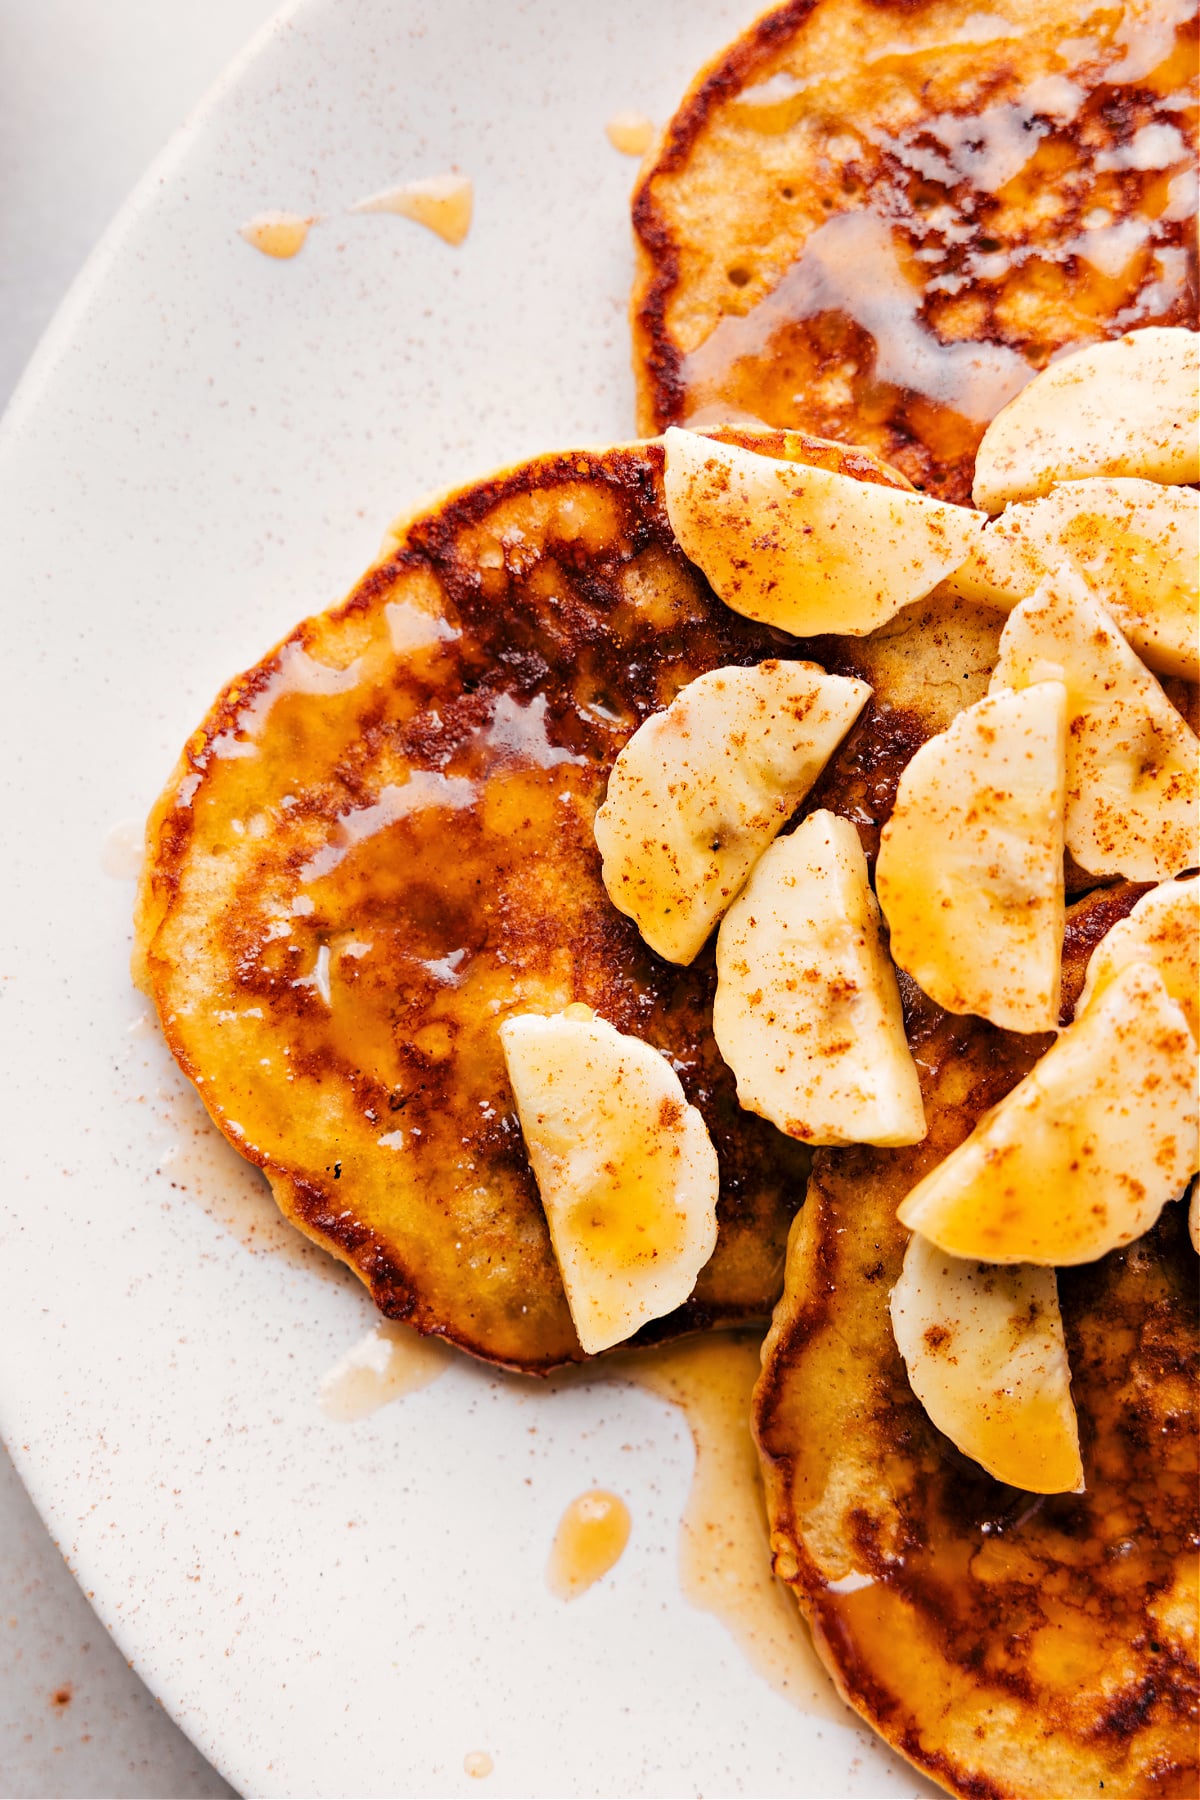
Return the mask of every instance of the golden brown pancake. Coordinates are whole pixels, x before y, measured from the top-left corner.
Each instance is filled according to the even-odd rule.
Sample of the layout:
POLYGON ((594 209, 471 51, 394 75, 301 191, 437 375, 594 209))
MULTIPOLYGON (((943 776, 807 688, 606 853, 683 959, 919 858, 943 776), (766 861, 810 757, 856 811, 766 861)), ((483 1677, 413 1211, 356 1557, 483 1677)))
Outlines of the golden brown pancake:
MULTIPOLYGON (((755 1406, 776 1573, 792 1586, 842 1694, 894 1746, 953 1792, 979 1800, 1046 1800, 1046 1796, 1194 1796, 1197 1791, 1197 1372, 1196 1267, 1182 1204, 1169 1205, 1152 1233, 1097 1263, 1059 1272, 1059 1288, 1085 1467, 1086 1493, 1041 1497, 1000 1485, 938 1432, 913 1394, 889 1324, 888 1301, 909 1236, 894 1217, 899 1201, 1029 1069, 1050 1040, 1002 1032, 978 1019, 945 1015, 902 976, 910 1042, 920 1070, 930 1137, 915 1148, 820 1150, 789 1247, 785 1293, 766 1344, 755 1406)), ((1092 947, 1145 890, 1125 884, 1080 900, 1067 916, 1063 1017, 1069 1018, 1092 947)))
POLYGON ((766 13, 698 76, 644 166, 632 203, 638 263, 632 306, 639 425, 647 434, 671 425, 750 416, 871 447, 925 490, 969 503, 974 454, 986 422, 1062 347, 1152 324, 1196 324, 1195 143, 1196 8, 1170 0, 1080 6, 1072 0, 1023 0, 989 9, 971 0, 793 0, 766 13))
MULTIPOLYGON (((171 1048, 221 1129, 267 1176, 285 1214, 360 1274, 384 1312, 509 1367, 537 1372, 580 1356, 507 1081, 497 1028, 507 1013, 581 1002, 668 1053, 713 1136, 721 1164, 718 1245, 688 1304, 643 1337, 768 1317, 781 1285, 786 1230, 804 1189, 809 1152, 737 1106, 734 1084, 711 1039, 712 948, 685 970, 657 959, 605 895, 591 827, 614 757, 639 723, 711 667, 813 650, 729 612, 675 545, 661 497, 662 447, 655 444, 542 458, 452 495, 406 525, 343 606, 307 620, 262 663, 227 686, 193 737, 151 819, 138 925, 140 978, 153 995, 171 1048)), ((902 481, 862 453, 797 437, 743 435, 767 451, 888 483, 902 481)))

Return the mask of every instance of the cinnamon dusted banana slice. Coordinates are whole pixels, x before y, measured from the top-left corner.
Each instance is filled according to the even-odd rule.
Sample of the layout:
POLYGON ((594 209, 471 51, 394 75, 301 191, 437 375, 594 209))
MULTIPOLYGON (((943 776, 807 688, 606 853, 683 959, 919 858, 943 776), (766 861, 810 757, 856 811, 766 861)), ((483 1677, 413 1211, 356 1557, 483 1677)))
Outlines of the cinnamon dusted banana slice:
POLYGON ((504 1020, 500 1035, 529 1157, 538 1185, 574 1325, 583 1349, 591 1355, 626 1339, 648 1321, 665 1315, 685 1302, 716 1243, 717 1157, 702 1116, 686 1100, 678 1076, 660 1053, 579 1006, 557 1015, 517 1015, 504 1020))
POLYGON ((983 528, 979 514, 911 491, 859 480, 828 470, 791 464, 672 427, 666 431, 665 496, 670 525, 686 555, 699 566, 721 599, 735 611, 801 636, 822 633, 865 635, 928 592, 963 561, 983 528))
POLYGON ((736 1075, 739 1102, 793 1137, 812 1144, 909 1144, 923 1139, 926 1129, 916 1069, 906 1042, 896 977, 882 939, 879 911, 868 884, 865 858, 855 826, 827 811, 817 811, 765 851, 719 928, 713 1027, 719 1050, 736 1075))
POLYGON ((605 886, 615 906, 633 918, 650 947, 673 963, 690 963, 741 886, 755 860, 786 823, 861 710, 872 690, 864 681, 827 674, 812 663, 769 661, 756 667, 715 669, 687 685, 666 710, 651 717, 638 729, 617 758, 594 828, 605 886))
POLYGON ((1017 694, 1009 690, 988 696, 961 712, 948 729, 919 748, 902 775, 892 816, 882 833, 876 869, 876 893, 889 927, 891 955, 938 1005, 950 1012, 977 1014, 1006 1029, 1027 1033, 1054 1029, 1058 1024, 1061 951, 1065 917, 1063 871, 1067 693, 1061 681, 1042 681, 1017 694))
POLYGON ((1079 864, 1092 875, 1121 875, 1134 880, 1163 880, 1200 863, 1200 818, 1198 814, 1200 743, 1099 603, 1089 595, 1080 577, 1065 564, 1012 612, 1003 632, 989 691, 1020 689, 1045 680, 1063 680, 1068 690, 1066 845, 1079 864))
POLYGON ((1084 1484, 1076 1413, 1070 1391, 1070 1374, 1054 1270, 1033 1265, 996 1266, 950 1256, 917 1234, 909 1242, 900 1276, 889 1298, 893 1331, 913 1389, 935 1426, 1000 1482, 1038 1493, 1082 1492, 1084 1484))
POLYGON ((1124 968, 1001 1103, 983 1116, 967 1140, 916 1186, 897 1210, 901 1222, 953 1255, 994 1263, 1072 1264, 1091 1261, 1145 1233, 1197 1168, 1195 1045, 1184 1014, 1151 964, 1138 962, 1124 968))
POLYGON ((1008 611, 1031 593, 1050 572, 1066 560, 1083 576, 1092 595, 1103 603, 1140 657, 1157 673, 1196 681, 1200 676, 1200 635, 1198 631, 1200 552, 1200 493, 1190 487, 1168 487, 1143 479, 1095 478, 1061 482, 1040 499, 1012 505, 987 525, 962 566, 944 580, 943 592, 1008 611))
POLYGON ((1164 883, 1142 897, 1128 916, 1114 925, 1094 950, 1088 968, 1085 984, 1074 1011, 1077 1019, 1112 982, 1121 969, 1133 962, 1148 961, 1156 967, 1170 995, 1182 1008, 1194 1038, 1200 1040, 1200 876, 1185 880, 1164 883))
POLYGON ((1046 493, 1056 481, 1102 475, 1141 477, 1164 483, 1193 483, 1200 480, 1200 335, 1178 327, 1150 327, 1114 340, 1090 345, 1050 364, 998 413, 985 433, 977 455, 973 491, 976 504, 992 514, 1009 502, 1046 493))

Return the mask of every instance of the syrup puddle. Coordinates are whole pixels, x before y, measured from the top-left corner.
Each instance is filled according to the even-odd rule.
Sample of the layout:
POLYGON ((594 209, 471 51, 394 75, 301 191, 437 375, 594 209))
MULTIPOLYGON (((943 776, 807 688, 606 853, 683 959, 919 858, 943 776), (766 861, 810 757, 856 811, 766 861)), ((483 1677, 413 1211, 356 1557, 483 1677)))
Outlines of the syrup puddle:
POLYGON ((408 182, 369 196, 351 205, 352 213, 388 212, 408 218, 426 227, 452 245, 461 244, 468 234, 473 213, 473 185, 468 178, 452 174, 446 174, 408 182))
POLYGON ((679 1566, 681 1589, 691 1605, 718 1616, 758 1675, 800 1710, 843 1722, 846 1714, 817 1655, 793 1598, 773 1576, 757 1455, 750 1428, 751 1394, 760 1370, 759 1338, 740 1334, 715 1334, 627 1360, 607 1378, 630 1381, 679 1406, 687 1418, 695 1442, 696 1464, 681 1523, 679 1566))
POLYGON ((654 123, 647 115, 630 111, 621 111, 610 117, 605 126, 606 134, 611 145, 622 154, 634 157, 644 156, 654 136, 654 123))
POLYGON ((366 1417, 398 1398, 428 1386, 446 1372, 454 1353, 441 1339, 421 1337, 409 1327, 395 1321, 381 1320, 352 1348, 320 1382, 319 1404, 326 1417, 341 1422, 350 1422, 366 1417))
POLYGON ((118 880, 137 880, 140 876, 144 858, 144 824, 142 820, 129 819, 115 824, 106 835, 101 851, 101 869, 105 875, 118 880))
POLYGON ((239 227, 239 235, 251 246, 265 255, 278 260, 288 260, 296 256, 305 245, 311 226, 318 221, 316 217, 278 211, 258 214, 239 227))
POLYGON ((555 1537, 547 1572, 547 1582, 552 1591, 562 1599, 568 1601, 578 1597, 611 1570, 619 1560, 628 1542, 631 1526, 629 1509, 620 1497, 605 1490, 593 1489, 577 1497, 565 1511, 555 1537))

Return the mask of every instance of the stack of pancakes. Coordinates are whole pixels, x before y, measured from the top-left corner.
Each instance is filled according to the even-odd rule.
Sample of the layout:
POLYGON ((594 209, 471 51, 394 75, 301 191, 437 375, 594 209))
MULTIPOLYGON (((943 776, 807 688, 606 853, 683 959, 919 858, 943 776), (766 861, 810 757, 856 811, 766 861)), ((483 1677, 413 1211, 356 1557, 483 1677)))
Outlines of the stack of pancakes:
MULTIPOLYGON (((890 1742, 955 1792, 971 1796, 1195 1792, 1195 1266, 1179 1204, 1144 1239, 1064 1278, 1062 1299, 1087 1491, 1044 1499, 1002 1487, 940 1436, 912 1394, 886 1312, 907 1239, 896 1204, 1028 1070, 1046 1043, 942 1012, 902 975, 907 1031, 920 1073, 930 1136, 912 1149, 808 1149, 743 1109, 712 1038, 713 945, 683 969, 656 957, 605 894, 591 825, 616 756, 638 726, 710 668, 796 657, 870 682, 874 696, 806 802, 851 820, 871 860, 913 752, 986 691, 1004 616, 962 599, 930 597, 866 638, 795 639, 729 611, 675 542, 663 500, 663 447, 653 441, 537 459, 461 489, 392 531, 381 557, 341 606, 308 619, 253 670, 229 683, 190 740, 152 816, 138 915, 138 967, 173 1051, 222 1131, 264 1171, 286 1216, 360 1274, 383 1311, 504 1367, 537 1373, 581 1357, 506 1077, 496 1026, 513 1009, 553 1012, 577 1001, 664 1052, 707 1125, 721 1164, 717 1247, 686 1306, 642 1332, 640 1341, 774 1316, 755 1407, 777 1573, 793 1586, 841 1690, 890 1742)), ((700 75, 643 166, 632 207, 639 259, 632 314, 642 431, 684 423, 774 457, 967 502, 977 444, 989 419, 1062 348, 1148 324, 1195 324, 1194 15, 1164 2, 1089 11, 1023 0, 999 18, 956 0, 793 0, 766 15, 700 75)), ((1145 890, 1126 883, 1099 888, 1076 870, 1063 969, 1067 1020, 1092 948, 1145 890)), ((1195 725, 1196 691, 1176 681, 1169 694, 1195 725)))

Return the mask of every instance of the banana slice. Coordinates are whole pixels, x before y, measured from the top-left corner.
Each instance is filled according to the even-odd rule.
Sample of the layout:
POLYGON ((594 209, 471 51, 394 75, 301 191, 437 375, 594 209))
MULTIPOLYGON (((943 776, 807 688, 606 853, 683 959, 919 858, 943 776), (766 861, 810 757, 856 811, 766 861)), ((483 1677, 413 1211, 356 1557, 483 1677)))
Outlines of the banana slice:
POLYGON ((791 1136, 812 1144, 909 1144, 924 1138, 926 1129, 916 1069, 907 1045, 896 977, 882 940, 878 908, 868 884, 865 858, 855 826, 827 811, 816 811, 764 853, 719 928, 713 1026, 718 1048, 735 1073, 739 1101, 791 1136))
POLYGON ((699 566, 721 599, 736 612, 796 634, 866 634, 924 595, 964 560, 984 526, 979 514, 911 492, 812 467, 788 463, 672 427, 665 432, 665 496, 670 525, 686 555, 699 566))
POLYGON ((993 514, 1008 502, 1046 493, 1056 481, 1102 475, 1141 477, 1164 483, 1194 483, 1200 480, 1200 335, 1181 327, 1149 327, 1116 340, 1090 345, 1056 361, 1038 375, 991 421, 977 454, 973 491, 975 504, 993 514))
POLYGON ((516 1015, 501 1024, 500 1035, 530 1161, 538 1184, 571 1313, 583 1349, 592 1355, 630 1337, 642 1324, 673 1311, 687 1299, 717 1240, 718 1159, 701 1114, 687 1103, 679 1079, 662 1054, 578 1006, 556 1016, 516 1015))
POLYGON ((674 963, 690 963, 742 885, 753 863, 787 822, 872 693, 866 682, 827 674, 812 663, 771 661, 754 668, 718 668, 687 685, 666 710, 651 717, 638 729, 617 758, 594 828, 605 886, 616 907, 633 918, 650 948, 674 963))
POLYGON ((913 1389, 935 1426, 1000 1482, 1038 1493, 1082 1492, 1084 1484, 1076 1414, 1070 1391, 1070 1374, 1054 1270, 1027 1264, 998 1267, 947 1255, 918 1235, 912 1236, 890 1302, 893 1331, 913 1389))
POLYGON ((1029 595, 1047 575, 1066 560, 1083 576, 1090 591, 1110 612, 1138 655, 1158 674, 1200 680, 1200 637, 1198 633, 1200 550, 1200 493, 1189 487, 1167 487, 1142 479, 1093 478, 1061 482, 1042 498, 1010 506, 986 527, 963 564, 941 584, 944 593, 1008 611, 1029 595))
POLYGON ((1066 845, 1078 863, 1092 875, 1121 875, 1134 880, 1163 880, 1200 863, 1200 743, 1098 602, 1088 594, 1081 578, 1065 564, 1012 612, 1003 631, 990 689, 1021 688, 1046 680, 1063 680, 1068 690, 1066 845))
POLYGON ((1114 925, 1092 953, 1083 990, 1074 1010, 1077 1019, 1112 982, 1120 970, 1132 962, 1149 961, 1156 967, 1170 995, 1181 1006, 1194 1038, 1200 1038, 1200 876, 1186 880, 1164 883, 1142 897, 1128 916, 1114 925))
POLYGON ((1074 1264, 1093 1260, 1149 1230, 1166 1202, 1177 1195, 1197 1166, 1196 1049, 1185 1016, 1151 963, 1138 962, 1123 968, 1013 1091, 981 1119, 967 1140, 916 1186, 897 1211, 902 1222, 953 1255, 1000 1263, 1074 1264))
POLYGON ((876 892, 890 931, 892 956, 939 1006, 952 1013, 975 1013, 1006 1029, 1027 1033, 1054 1029, 1058 1022, 1062 939, 1065 919, 1063 872, 1067 691, 1061 682, 1043 680, 1019 693, 1007 691, 987 696, 959 714, 948 729, 919 748, 902 775, 892 816, 882 833, 876 868, 876 892))

